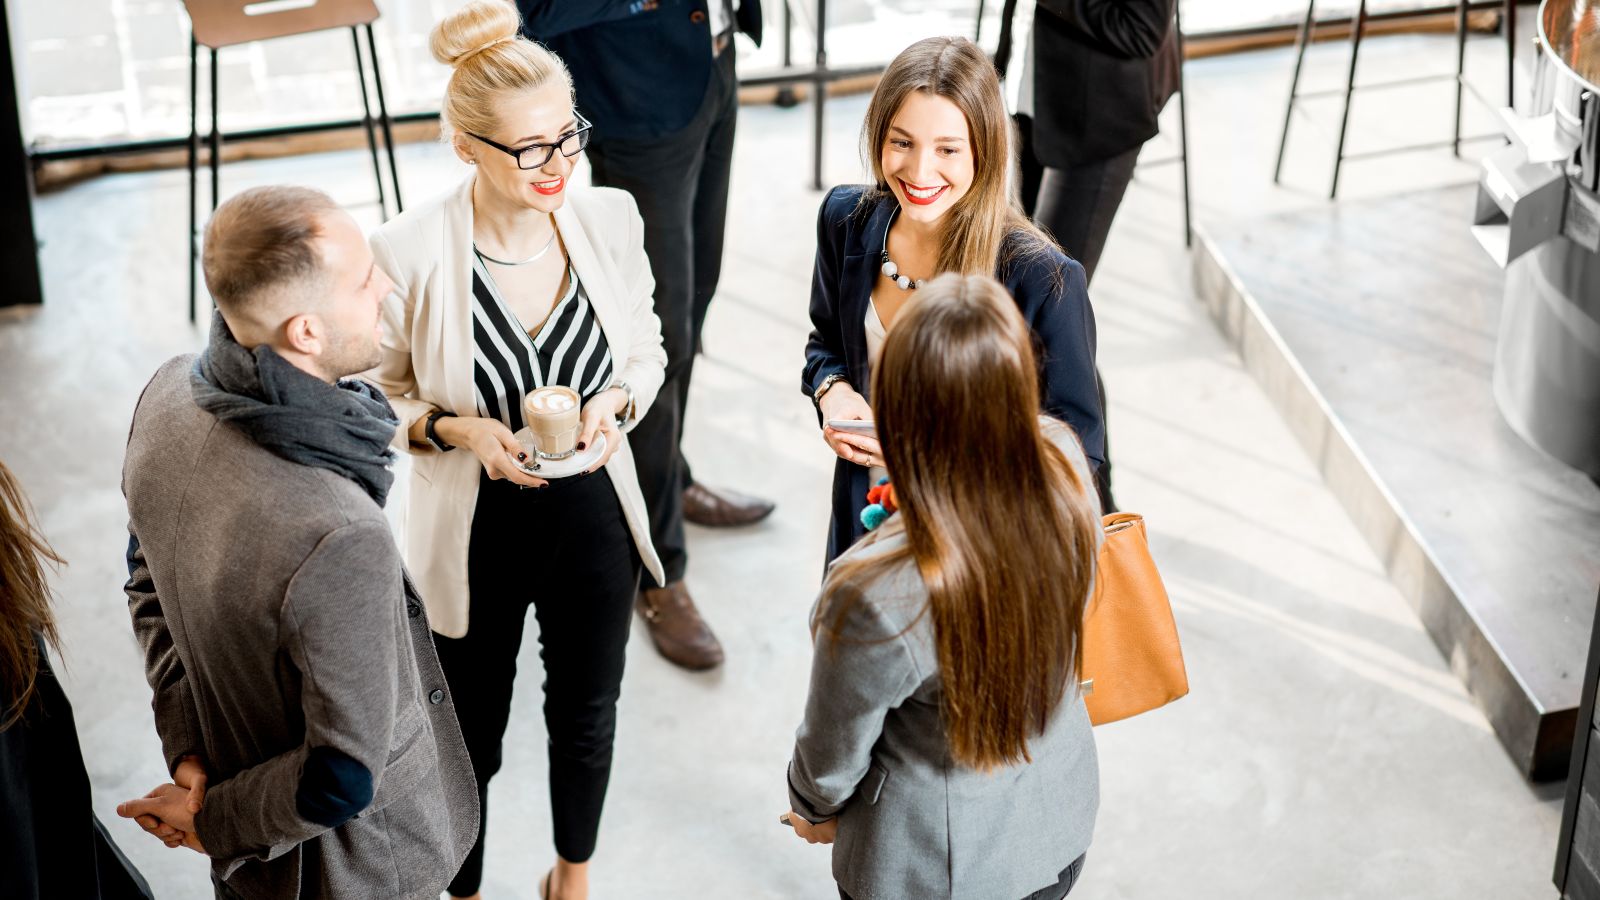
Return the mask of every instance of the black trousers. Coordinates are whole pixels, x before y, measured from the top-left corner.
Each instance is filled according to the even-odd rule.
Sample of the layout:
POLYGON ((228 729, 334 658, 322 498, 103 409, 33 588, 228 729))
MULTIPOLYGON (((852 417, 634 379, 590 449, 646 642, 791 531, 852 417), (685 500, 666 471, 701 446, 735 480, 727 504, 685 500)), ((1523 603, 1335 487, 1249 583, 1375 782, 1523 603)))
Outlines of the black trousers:
MULTIPOLYGON (((1044 166, 1034 155, 1031 119, 1020 115, 1016 117, 1021 140, 1020 194, 1025 213, 1056 240, 1060 247, 1084 267, 1087 281, 1092 282, 1107 236, 1133 174, 1141 145, 1112 158, 1064 168, 1044 166)), ((1107 422, 1106 461, 1095 474, 1104 512, 1109 513, 1117 509, 1112 496, 1108 417, 1107 422)), ((1103 418, 1108 416, 1103 379, 1099 384, 1103 418)))
MULTIPOLYGON (((1081 873, 1086 857, 1086 853, 1079 857, 1060 873, 1058 882, 1054 885, 1044 888, 1029 895, 1021 900, 1061 900, 1067 896, 1073 888, 1081 873)), ((842 900, 854 900, 840 887, 839 893, 842 900)))
POLYGON ((458 897, 476 893, 482 878, 489 781, 499 770, 526 614, 531 604, 539 625, 540 656, 544 667, 544 715, 549 737, 549 790, 556 852, 565 860, 584 863, 593 853, 611 768, 616 718, 633 597, 638 585, 639 557, 608 475, 604 471, 557 480, 537 490, 482 476, 471 532, 468 566, 470 596, 468 633, 459 639, 434 636, 476 778, 483 813, 478 839, 448 890, 458 897))
POLYGON ((667 358, 664 384, 648 413, 629 435, 651 523, 652 538, 668 583, 683 579, 687 561, 681 493, 694 479, 680 448, 692 370, 709 304, 716 290, 720 274, 738 101, 732 49, 718 58, 701 107, 688 125, 671 135, 648 141, 619 141, 597 136, 588 147, 594 183, 628 190, 638 204, 645 230, 644 243, 655 281, 655 312, 660 317, 667 358))

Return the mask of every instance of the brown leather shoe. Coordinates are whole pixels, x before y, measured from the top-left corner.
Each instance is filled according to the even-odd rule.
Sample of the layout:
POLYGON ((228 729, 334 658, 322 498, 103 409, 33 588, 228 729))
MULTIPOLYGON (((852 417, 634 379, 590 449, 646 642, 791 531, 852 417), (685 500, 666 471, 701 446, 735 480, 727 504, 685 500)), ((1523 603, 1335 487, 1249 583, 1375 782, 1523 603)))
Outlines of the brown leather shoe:
POLYGON ((694 671, 712 669, 724 661, 724 654, 720 643, 699 614, 684 582, 680 580, 662 588, 642 588, 636 596, 636 610, 646 623, 653 643, 664 658, 683 668, 694 671))
POLYGON ((714 489, 697 482, 688 486, 683 493, 683 514, 685 520, 694 524, 709 527, 729 527, 753 524, 767 517, 776 508, 773 502, 727 489, 714 489))

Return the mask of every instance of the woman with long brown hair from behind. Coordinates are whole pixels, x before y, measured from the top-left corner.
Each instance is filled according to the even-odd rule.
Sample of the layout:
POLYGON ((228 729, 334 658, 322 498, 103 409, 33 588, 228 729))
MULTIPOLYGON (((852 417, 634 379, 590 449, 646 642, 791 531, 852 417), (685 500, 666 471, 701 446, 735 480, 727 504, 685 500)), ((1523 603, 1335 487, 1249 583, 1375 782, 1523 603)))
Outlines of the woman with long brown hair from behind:
POLYGON ((0 805, 7 813, 0 817, 0 896, 22 900, 38 898, 151 898, 147 883, 115 845, 92 811, 89 785, 75 729, 71 706, 50 664, 45 645, 60 646, 45 566, 63 562, 33 525, 27 500, 11 470, 0 462, 0 805))
POLYGON ((1098 802, 1098 769, 1089 719, 1078 689, 1079 647, 1101 531, 1098 502, 1083 452, 1070 428, 1039 414, 1038 375, 1028 327, 1002 286, 987 276, 950 274, 931 281, 902 309, 873 374, 874 412, 898 512, 833 564, 813 615, 815 650, 809 696, 789 770, 792 826, 812 843, 834 840, 833 871, 843 897, 1010 898, 1057 900, 1071 891, 1091 838, 1098 802))

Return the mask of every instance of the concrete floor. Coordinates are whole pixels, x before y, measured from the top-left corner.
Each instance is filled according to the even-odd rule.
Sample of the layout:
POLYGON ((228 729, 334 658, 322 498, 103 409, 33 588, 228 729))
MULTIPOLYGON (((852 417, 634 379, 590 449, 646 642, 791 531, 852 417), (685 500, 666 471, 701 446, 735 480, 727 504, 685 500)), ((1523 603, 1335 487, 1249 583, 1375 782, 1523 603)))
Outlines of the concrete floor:
MULTIPOLYGON (((1121 504, 1146 515, 1180 623, 1193 693, 1168 709, 1096 730, 1104 785, 1097 837, 1076 898, 1550 898, 1560 789, 1529 788, 1278 416, 1190 294, 1174 168, 1142 170, 1120 214, 1094 286, 1121 504)), ((818 194, 808 190, 808 110, 746 109, 740 127, 724 286, 711 312, 688 425, 687 449, 701 479, 764 493, 781 504, 770 521, 744 532, 692 531, 691 586, 730 654, 722 670, 694 676, 665 665, 635 628, 621 708, 616 768, 594 873, 594 898, 832 898, 827 851, 801 843, 775 821, 786 805, 783 774, 810 664, 805 619, 819 575, 831 461, 797 386, 818 194)), ((183 174, 171 172, 96 180, 39 200, 48 305, 0 323, 0 456, 19 472, 68 567, 56 578, 68 682, 100 815, 164 898, 209 897, 203 860, 161 847, 113 814, 114 805, 155 785, 164 774, 122 596, 125 509, 117 486, 126 427, 139 388, 163 359, 204 342, 183 316, 183 174)), ((1198 221, 1236 221, 1323 202, 1333 141, 1300 123, 1283 189, 1268 180, 1291 58, 1277 51, 1190 64, 1191 145, 1198 221)), ((529 636, 502 772, 493 787, 486 897, 529 897, 551 859, 536 656, 529 636)), ((1438 136, 1449 126, 1445 86, 1360 96, 1351 129, 1361 146, 1438 136)), ((350 205, 371 201, 363 153, 230 166, 224 190, 283 180, 319 185, 350 205)), ((1435 152, 1349 165, 1347 196, 1378 196, 1474 178, 1474 167, 1435 152)), ((1449 66, 1448 40, 1388 37, 1365 45, 1363 72, 1394 74, 1449 66)), ((828 182, 860 180, 855 138, 865 97, 829 104, 828 182)), ((416 199, 444 189, 463 173, 439 146, 403 147, 406 193, 416 199)), ((1337 81, 1346 49, 1317 47, 1307 65, 1314 84, 1337 81)), ((1474 46, 1474 66, 1489 80, 1500 70, 1494 41, 1474 46)), ((1338 107, 1310 107, 1326 128, 1338 107)))

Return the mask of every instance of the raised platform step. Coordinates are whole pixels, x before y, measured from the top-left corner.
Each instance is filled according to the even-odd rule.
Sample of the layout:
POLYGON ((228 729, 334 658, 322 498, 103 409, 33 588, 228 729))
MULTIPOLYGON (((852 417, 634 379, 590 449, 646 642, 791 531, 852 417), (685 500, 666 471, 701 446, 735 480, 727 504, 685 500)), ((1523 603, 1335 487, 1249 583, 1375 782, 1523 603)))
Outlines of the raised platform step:
POLYGON ((1492 396, 1491 377, 1504 279, 1469 233, 1474 194, 1469 185, 1214 227, 1199 234, 1194 255, 1196 291, 1293 430, 1450 663, 1484 711, 1518 768, 1535 781, 1565 777, 1573 740, 1600 567, 1600 486, 1528 445, 1502 420, 1492 396))

